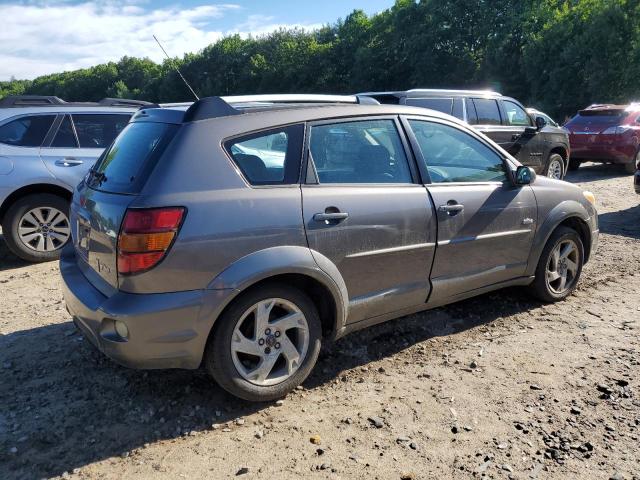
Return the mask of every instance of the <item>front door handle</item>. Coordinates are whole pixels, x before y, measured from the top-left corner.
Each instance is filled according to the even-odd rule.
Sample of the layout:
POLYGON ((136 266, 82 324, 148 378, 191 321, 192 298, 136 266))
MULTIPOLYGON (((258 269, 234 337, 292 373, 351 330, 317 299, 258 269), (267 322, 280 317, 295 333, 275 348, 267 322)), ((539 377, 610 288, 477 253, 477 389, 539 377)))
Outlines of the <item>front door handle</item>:
POLYGON ((464 210, 464 205, 456 203, 455 201, 451 201, 444 205, 440 205, 438 208, 439 211, 451 216, 455 215, 464 210))
POLYGON ((521 134, 513 134, 511 138, 512 141, 517 141, 521 136, 521 134))
POLYGON ((314 214, 313 219, 316 221, 320 222, 324 221, 328 222, 337 221, 341 221, 347 219, 349 215, 347 212, 326 212, 324 213, 318 213, 314 214))
POLYGON ((70 157, 66 157, 61 160, 57 160, 55 163, 56 166, 60 166, 67 167, 75 166, 83 164, 83 161, 75 158, 70 157))

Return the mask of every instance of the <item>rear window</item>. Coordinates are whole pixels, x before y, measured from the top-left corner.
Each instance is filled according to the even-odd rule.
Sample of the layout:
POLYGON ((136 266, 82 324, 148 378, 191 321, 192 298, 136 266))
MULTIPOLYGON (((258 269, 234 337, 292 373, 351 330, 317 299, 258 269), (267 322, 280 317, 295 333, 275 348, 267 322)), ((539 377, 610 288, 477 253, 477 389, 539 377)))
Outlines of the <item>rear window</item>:
POLYGON ((407 105, 420 107, 435 110, 443 113, 450 114, 452 113, 453 102, 453 98, 409 98, 405 101, 407 105))
POLYGON ((37 116, 27 116, 16 119, 0 126, 0 143, 16 146, 29 147, 39 147, 43 142, 55 118, 55 115, 39 115, 37 116))
POLYGON ((602 126, 605 125, 614 126, 620 124, 625 119, 627 112, 616 110, 586 110, 580 112, 566 124, 585 126, 594 125, 602 126))
POLYGON ((146 179, 178 129, 177 125, 161 123, 140 122, 127 125, 122 132, 107 150, 103 153, 90 173, 88 183, 91 188, 114 193, 139 193, 146 179))

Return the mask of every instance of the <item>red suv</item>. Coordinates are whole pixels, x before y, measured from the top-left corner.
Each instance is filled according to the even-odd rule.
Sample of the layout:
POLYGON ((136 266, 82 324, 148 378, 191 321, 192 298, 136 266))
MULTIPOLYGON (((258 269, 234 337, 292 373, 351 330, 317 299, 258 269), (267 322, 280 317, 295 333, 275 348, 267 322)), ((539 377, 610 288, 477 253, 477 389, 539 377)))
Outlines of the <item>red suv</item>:
POLYGON ((634 173, 640 158, 639 142, 640 136, 640 104, 622 105, 599 104, 591 106, 581 111, 564 126, 570 131, 571 158, 569 168, 573 170, 577 169, 582 161, 609 162, 617 164, 623 164, 627 173, 634 173))

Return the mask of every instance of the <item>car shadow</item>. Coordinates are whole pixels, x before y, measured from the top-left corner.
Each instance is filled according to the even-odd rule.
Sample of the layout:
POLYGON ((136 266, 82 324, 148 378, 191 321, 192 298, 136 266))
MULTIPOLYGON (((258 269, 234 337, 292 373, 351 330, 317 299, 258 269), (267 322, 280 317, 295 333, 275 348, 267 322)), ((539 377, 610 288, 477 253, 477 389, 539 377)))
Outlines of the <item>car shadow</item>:
POLYGON ((623 177, 633 178, 629 173, 625 172, 623 165, 598 163, 597 163, 583 163, 578 170, 567 172, 565 180, 572 183, 606 180, 623 177))
MULTIPOLYGON (((202 371, 165 370, 153 371, 137 371, 120 367, 104 357, 77 333, 72 323, 68 322, 0 335, 0 371, 3 387, 0 392, 0 468, 3 478, 37 478, 57 475, 114 456, 126 456, 149 443, 211 429, 213 424, 222 425, 268 407, 273 404, 258 404, 240 401, 223 391, 202 371)), ((305 389, 315 389, 342 376, 346 371, 395 354, 420 342, 439 336, 455 334, 539 305, 516 288, 489 294, 446 307, 409 316, 351 334, 324 349, 314 371, 305 383, 305 389)))
MULTIPOLYGON (((623 210, 605 213, 599 215, 599 228, 602 233, 624 236, 636 239, 640 239, 640 204, 633 207, 623 210)), ((637 198, 640 200, 640 196, 637 198)))
POLYGON ((23 267, 30 264, 16 256, 9 250, 1 232, 0 234, 0 271, 8 270, 23 267))

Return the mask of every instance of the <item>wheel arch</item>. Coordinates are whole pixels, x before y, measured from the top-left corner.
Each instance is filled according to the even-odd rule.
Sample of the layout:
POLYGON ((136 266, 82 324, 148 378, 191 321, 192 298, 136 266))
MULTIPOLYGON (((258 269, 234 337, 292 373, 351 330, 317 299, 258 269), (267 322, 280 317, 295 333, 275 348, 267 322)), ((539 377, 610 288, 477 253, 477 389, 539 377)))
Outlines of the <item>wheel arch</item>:
POLYGON ((563 145, 557 145, 552 147, 548 154, 547 160, 551 155, 555 154, 559 154, 563 159, 565 173, 567 172, 569 163, 569 152, 567 148, 563 145))
POLYGON ((321 319, 324 337, 335 338, 343 328, 347 317, 348 297, 345 282, 333 263, 318 252, 313 252, 306 247, 294 246, 283 246, 270 248, 253 253, 238 260, 213 279, 208 286, 208 290, 227 290, 223 303, 215 310, 211 331, 217 320, 237 297, 252 288, 258 288, 262 285, 276 282, 291 285, 303 291, 309 296, 318 309, 321 319))
POLYGON ((73 193, 68 187, 61 185, 50 183, 36 183, 23 186, 15 190, 5 198, 0 207, 0 224, 3 220, 6 213, 13 204, 20 199, 26 196, 34 194, 51 194, 59 196, 68 201, 71 200, 73 193))
POLYGON ((547 218, 539 228, 529 257, 527 271, 527 275, 534 275, 536 268, 544 247, 553 233, 558 227, 565 226, 571 228, 577 232, 581 239, 584 247, 584 264, 588 261, 591 253, 592 241, 589 223, 589 217, 585 209, 577 202, 569 201, 565 201, 555 207, 550 213, 547 218))

